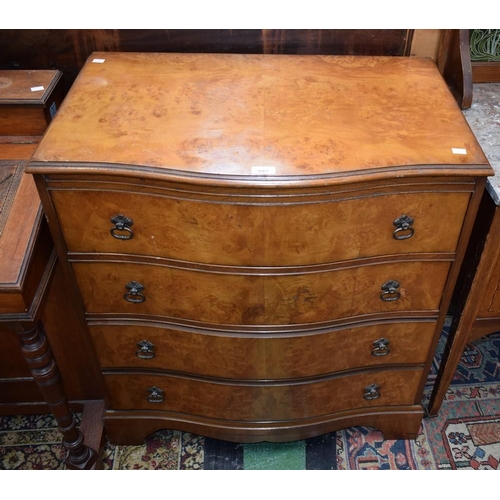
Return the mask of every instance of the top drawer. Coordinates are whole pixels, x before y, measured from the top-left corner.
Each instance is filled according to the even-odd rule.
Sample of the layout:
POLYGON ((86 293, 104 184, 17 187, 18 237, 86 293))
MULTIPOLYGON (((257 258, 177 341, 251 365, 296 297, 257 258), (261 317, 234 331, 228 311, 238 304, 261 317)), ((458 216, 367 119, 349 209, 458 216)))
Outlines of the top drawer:
POLYGON ((381 193, 371 190, 361 194, 353 191, 333 196, 291 196, 287 197, 229 196, 202 193, 188 194, 181 192, 125 192, 117 189, 106 191, 86 188, 81 190, 63 189, 52 190, 52 196, 69 252, 96 252, 147 255, 209 264, 255 266, 277 266, 310 265, 382 255, 414 253, 455 252, 470 195, 470 191, 436 191, 429 190, 402 192, 388 191, 381 193), (396 221, 403 216, 410 216, 413 222, 408 230, 396 221), (122 227, 115 217, 120 215, 128 219, 122 227))

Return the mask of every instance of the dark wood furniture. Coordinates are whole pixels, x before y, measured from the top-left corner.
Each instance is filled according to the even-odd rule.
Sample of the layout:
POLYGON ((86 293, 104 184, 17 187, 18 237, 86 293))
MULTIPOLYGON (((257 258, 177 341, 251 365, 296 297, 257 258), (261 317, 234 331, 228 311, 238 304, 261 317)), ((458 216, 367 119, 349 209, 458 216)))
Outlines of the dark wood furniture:
POLYGON ((472 90, 470 65, 461 67, 468 52, 468 30, 358 29, 185 29, 164 30, 144 29, 6 29, 0 31, 0 69, 57 69, 63 72, 63 86, 66 94, 89 55, 95 51, 139 52, 255 53, 266 54, 315 54, 332 55, 411 56, 429 57, 436 61, 440 70, 461 106, 469 107, 472 90))
POLYGON ((442 31, 437 58, 437 63, 441 73, 460 107, 464 109, 470 108, 473 96, 473 85, 472 68, 469 47, 469 30, 465 30, 447 29, 442 31))
POLYGON ((378 55, 406 56, 410 54, 414 29, 221 29, 24 29, 0 29, 0 69, 29 69, 33 68, 56 69, 62 71, 64 88, 68 90, 91 53, 95 51, 134 52, 245 53, 292 54, 378 55))
POLYGON ((83 434, 76 426, 68 400, 68 395, 82 403, 84 399, 102 398, 102 392, 95 383, 97 373, 92 377, 93 357, 85 357, 84 353, 88 348, 82 324, 68 305, 68 288, 63 278, 33 178, 23 171, 62 99, 59 86, 60 72, 47 70, 43 71, 0 71, 0 250, 0 414, 43 413, 52 411, 63 435, 63 442, 68 452, 66 462, 68 468, 80 469, 94 467, 98 455, 89 444, 94 439, 99 426, 89 433, 87 444, 83 443, 83 434), (75 342, 80 348, 81 358, 73 352, 75 342))
POLYGON ((90 337, 95 345, 107 389, 105 426, 112 443, 137 443, 154 430, 169 427, 240 442, 297 440, 353 425, 369 425, 381 429, 388 438, 412 438, 417 434, 423 414, 422 393, 482 191, 491 169, 433 61, 419 58, 245 55, 105 53, 91 55, 28 166, 36 181, 65 274, 78 287, 90 337))
POLYGON ((2 111, 0 118, 0 135, 10 137, 9 142, 16 142, 15 136, 42 136, 51 120, 55 115, 63 97, 63 91, 61 79, 62 72, 54 70, 32 70, 4 71, 0 70, 0 104, 2 111))

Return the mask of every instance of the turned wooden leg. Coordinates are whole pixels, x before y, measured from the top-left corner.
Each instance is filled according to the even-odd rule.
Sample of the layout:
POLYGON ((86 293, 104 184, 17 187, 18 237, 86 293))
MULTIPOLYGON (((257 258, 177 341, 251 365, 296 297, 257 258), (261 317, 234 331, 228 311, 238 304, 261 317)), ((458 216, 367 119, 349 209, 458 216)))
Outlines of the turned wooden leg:
POLYGON ((65 462, 68 469, 93 469, 97 460, 97 452, 83 444, 84 437, 77 427, 64 393, 58 369, 48 342, 40 322, 24 330, 20 324, 16 324, 16 330, 19 337, 24 358, 27 362, 35 381, 40 389, 54 416, 63 435, 63 444, 67 451, 65 462))

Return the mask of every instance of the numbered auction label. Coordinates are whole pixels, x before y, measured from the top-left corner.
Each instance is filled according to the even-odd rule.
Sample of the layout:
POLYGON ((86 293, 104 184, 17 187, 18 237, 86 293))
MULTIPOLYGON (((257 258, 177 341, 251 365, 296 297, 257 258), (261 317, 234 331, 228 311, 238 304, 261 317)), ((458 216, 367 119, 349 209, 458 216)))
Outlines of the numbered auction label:
POLYGON ((275 175, 276 173, 276 167, 274 166, 252 166, 252 167, 251 171, 252 175, 275 175))

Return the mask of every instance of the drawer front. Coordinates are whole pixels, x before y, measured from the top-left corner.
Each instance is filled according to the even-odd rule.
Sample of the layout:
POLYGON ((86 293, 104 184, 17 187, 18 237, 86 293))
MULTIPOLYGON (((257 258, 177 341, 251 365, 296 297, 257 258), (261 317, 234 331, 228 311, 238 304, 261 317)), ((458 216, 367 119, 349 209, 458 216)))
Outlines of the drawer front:
POLYGON ((72 252, 98 252, 149 255, 210 264, 272 266, 302 265, 326 263, 380 255, 426 252, 454 252, 468 204, 470 193, 427 192, 384 195, 337 201, 266 204, 231 203, 228 197, 226 202, 200 201, 146 194, 86 191, 56 191, 52 194, 68 248, 72 252), (395 239, 394 232, 401 227, 393 223, 404 214, 413 218, 412 230, 399 230, 395 236, 409 238, 395 239), (124 215, 130 222, 112 222, 112 217, 124 215))
POLYGON ((156 315, 216 324, 255 325, 280 325, 322 322, 377 313, 409 311, 438 311, 450 263, 445 261, 407 262, 396 262, 305 274, 255 276, 205 272, 161 266, 120 262, 102 262, 72 263, 87 312, 135 315, 156 315), (382 291, 382 287, 394 279, 401 285, 395 294, 382 291), (145 287, 140 294, 133 295, 139 288, 131 291, 133 281, 145 287))
POLYGON ((102 368, 144 368, 224 378, 265 380, 310 377, 346 370, 372 366, 403 364, 425 364, 435 329, 435 322, 399 322, 380 324, 313 334, 305 334, 293 336, 245 335, 226 335, 195 332, 149 326, 125 325, 93 325, 90 330, 102 368))
POLYGON ((119 410, 162 410, 225 420, 272 421, 306 418, 334 413, 350 409, 414 404, 423 371, 415 369, 381 371, 360 374, 319 381, 290 384, 251 384, 241 385, 179 377, 142 374, 108 374, 104 377, 110 401, 110 409, 119 410))

